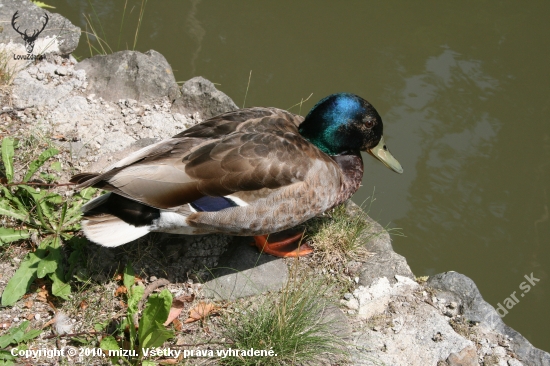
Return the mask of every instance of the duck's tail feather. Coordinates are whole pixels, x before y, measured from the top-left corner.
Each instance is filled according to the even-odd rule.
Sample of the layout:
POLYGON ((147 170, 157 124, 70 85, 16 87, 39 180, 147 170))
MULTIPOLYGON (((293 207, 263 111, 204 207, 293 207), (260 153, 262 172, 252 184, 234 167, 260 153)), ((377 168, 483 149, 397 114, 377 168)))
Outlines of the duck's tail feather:
POLYGON ((150 232, 154 220, 160 218, 160 210, 123 197, 113 193, 107 193, 87 203, 82 209, 85 220, 82 221, 83 230, 87 238, 98 244, 109 247, 114 247, 127 243, 145 235, 150 232))
POLYGON ((115 216, 107 214, 93 216, 82 221, 82 228, 87 238, 93 242, 108 247, 115 247, 129 242, 139 238, 149 233, 149 226, 140 226, 138 227, 127 223, 115 216))

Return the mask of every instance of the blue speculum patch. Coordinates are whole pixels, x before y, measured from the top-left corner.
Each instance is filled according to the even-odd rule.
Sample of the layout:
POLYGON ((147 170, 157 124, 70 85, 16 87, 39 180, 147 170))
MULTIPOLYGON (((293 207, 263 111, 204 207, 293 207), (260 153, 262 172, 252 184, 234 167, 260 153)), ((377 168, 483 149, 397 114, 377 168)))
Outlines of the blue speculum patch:
POLYGON ((192 207, 196 210, 200 212, 214 212, 222 210, 226 208, 234 207, 239 206, 235 202, 225 197, 216 197, 204 196, 190 203, 192 207))

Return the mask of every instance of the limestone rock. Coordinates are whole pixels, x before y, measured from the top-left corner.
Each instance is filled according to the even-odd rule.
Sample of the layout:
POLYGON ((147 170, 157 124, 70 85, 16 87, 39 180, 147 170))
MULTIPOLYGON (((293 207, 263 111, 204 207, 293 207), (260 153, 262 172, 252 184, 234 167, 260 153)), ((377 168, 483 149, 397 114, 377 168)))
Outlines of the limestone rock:
POLYGON ((107 55, 98 55, 82 61, 76 66, 76 70, 85 70, 88 82, 87 92, 92 93, 108 101, 116 102, 120 99, 133 99, 142 103, 155 102, 165 97, 173 102, 179 95, 178 87, 171 67, 162 54, 153 50, 144 53, 133 51, 122 51, 107 55))
POLYGON ((25 43, 22 37, 12 28, 11 21, 13 16, 17 10, 19 18, 15 21, 21 32, 26 32, 31 35, 35 30, 40 30, 44 21, 45 12, 49 18, 47 25, 39 35, 35 43, 33 54, 46 53, 52 53, 62 55, 68 55, 77 48, 81 32, 80 28, 74 25, 67 19, 60 15, 38 7, 30 1, 10 0, 3 0, 0 9, 0 18, 3 22, 3 30, 0 34, 0 43, 7 44, 11 42, 21 46, 17 53, 20 54, 26 54, 25 43))
MULTIPOLYGON (((387 231, 379 224, 371 218, 367 216, 370 225, 360 236, 358 240, 363 241, 365 246, 368 251, 374 254, 363 264, 359 271, 359 280, 358 284, 364 286, 369 286, 378 279, 385 277, 394 283, 396 282, 395 275, 407 277, 411 279, 415 278, 404 257, 394 252, 391 243, 391 239, 387 231)), ((362 209, 350 200, 347 203, 347 210, 350 215, 356 215, 362 209)))
POLYGON ((224 93, 216 89, 213 83, 202 77, 194 77, 182 85, 182 96, 173 104, 172 111, 183 114, 193 114, 198 113, 201 119, 204 120, 218 115, 224 113, 238 109, 235 103, 224 93))
POLYGON ((430 277, 426 284, 439 291, 437 296, 445 298, 447 302, 456 301, 462 305, 465 318, 474 321, 479 322, 481 326, 505 335, 510 338, 510 347, 518 356, 521 362, 531 365, 550 366, 550 354, 534 347, 527 339, 513 329, 506 325, 492 306, 484 300, 474 282, 466 276, 456 272, 446 272, 430 277))

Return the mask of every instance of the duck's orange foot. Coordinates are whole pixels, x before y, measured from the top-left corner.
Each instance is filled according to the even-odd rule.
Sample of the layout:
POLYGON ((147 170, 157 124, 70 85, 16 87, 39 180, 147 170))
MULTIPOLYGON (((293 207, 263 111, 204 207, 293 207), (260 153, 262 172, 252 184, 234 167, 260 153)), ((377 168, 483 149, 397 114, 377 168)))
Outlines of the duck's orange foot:
POLYGON ((300 232, 289 237, 287 236, 280 239, 276 237, 282 235, 278 233, 275 234, 255 236, 254 239, 255 244, 261 252, 279 257, 296 257, 308 255, 314 251, 308 244, 299 244, 305 232, 300 232))

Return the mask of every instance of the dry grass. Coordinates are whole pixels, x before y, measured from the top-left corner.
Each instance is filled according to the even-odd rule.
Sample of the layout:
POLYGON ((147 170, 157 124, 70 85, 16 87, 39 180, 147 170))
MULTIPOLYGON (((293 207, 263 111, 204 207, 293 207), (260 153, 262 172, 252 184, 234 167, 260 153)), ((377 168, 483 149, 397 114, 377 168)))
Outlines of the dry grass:
POLYGON ((10 63, 10 54, 4 49, 0 49, 0 87, 10 85, 15 75, 15 72, 13 68, 10 63))
POLYGON ((312 219, 306 223, 306 233, 315 251, 313 255, 313 259, 319 262, 323 268, 338 268, 350 261, 364 261, 368 258, 369 253, 364 246, 364 240, 358 240, 361 233, 371 225, 366 219, 366 213, 363 212, 350 216, 346 209, 346 205, 342 204, 320 217, 312 219))

